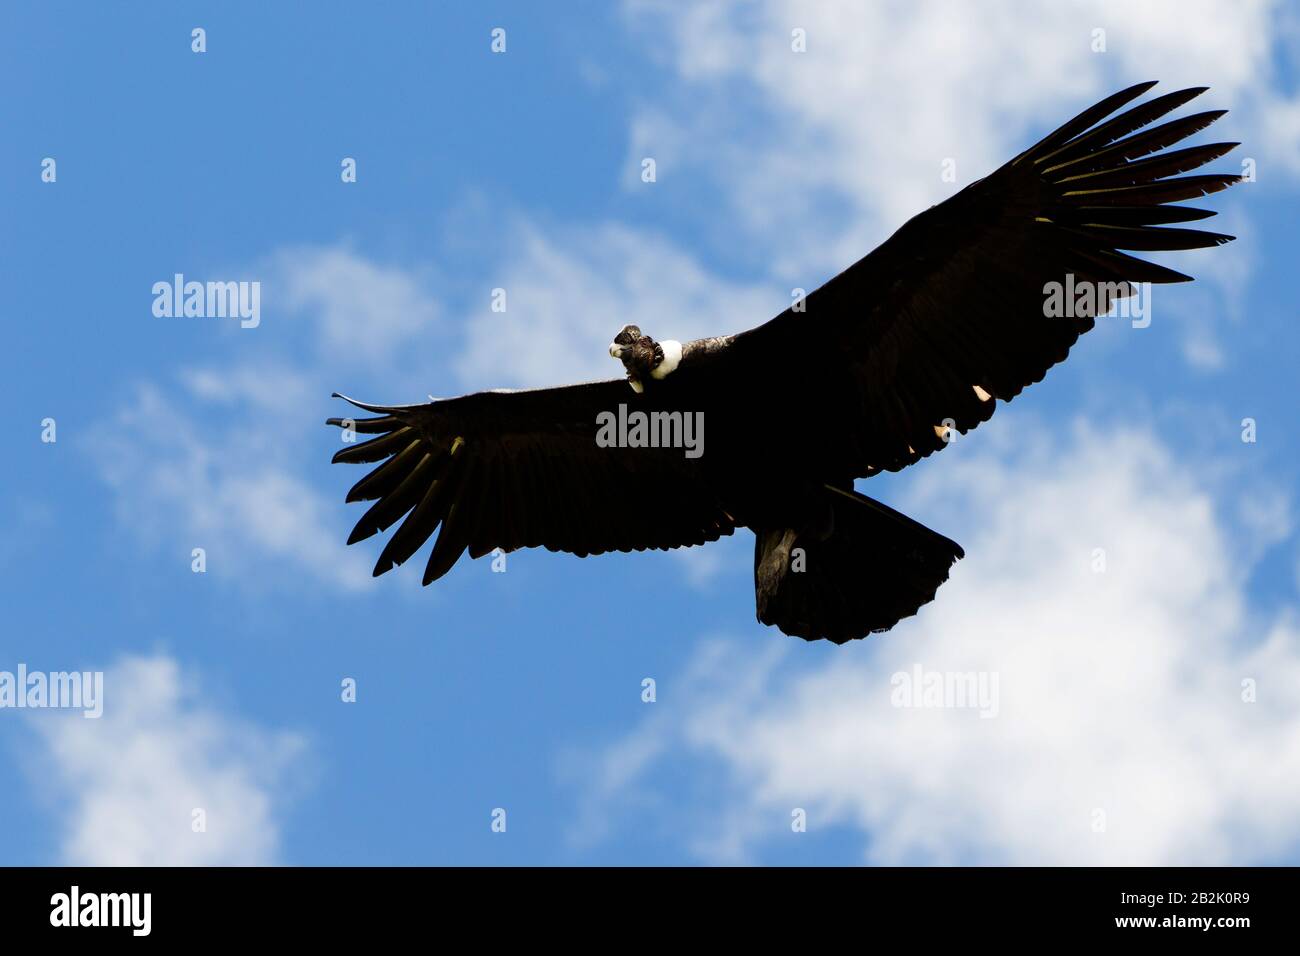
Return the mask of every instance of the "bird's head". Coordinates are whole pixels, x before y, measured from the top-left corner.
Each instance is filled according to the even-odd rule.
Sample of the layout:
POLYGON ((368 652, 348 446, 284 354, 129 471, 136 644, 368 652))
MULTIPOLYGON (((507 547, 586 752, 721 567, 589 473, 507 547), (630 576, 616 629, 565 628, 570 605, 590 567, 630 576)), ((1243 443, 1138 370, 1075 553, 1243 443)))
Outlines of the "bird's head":
POLYGON ((627 372, 629 381, 637 392, 642 391, 642 384, 644 380, 652 377, 652 373, 664 360, 664 349, 648 335, 643 335, 638 326, 626 325, 615 337, 609 348, 610 355, 621 361, 627 372))

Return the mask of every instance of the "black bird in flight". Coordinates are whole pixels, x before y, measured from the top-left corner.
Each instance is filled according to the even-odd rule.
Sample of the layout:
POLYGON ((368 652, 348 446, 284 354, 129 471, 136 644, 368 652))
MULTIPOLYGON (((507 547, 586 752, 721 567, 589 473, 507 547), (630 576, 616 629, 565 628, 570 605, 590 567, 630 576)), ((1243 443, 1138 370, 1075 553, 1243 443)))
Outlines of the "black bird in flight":
POLYGON ((375 576, 409 559, 441 524, 422 578, 426 585, 445 574, 468 548, 471 557, 537 546, 578 555, 702 545, 745 526, 754 532, 757 618, 791 635, 840 643, 890 628, 931 600, 963 550, 949 539, 853 489, 855 479, 904 468, 945 447, 951 429, 964 435, 1064 359, 1077 338, 1141 284, 1189 281, 1189 276, 1119 251, 1165 251, 1216 246, 1233 237, 1176 226, 1208 217, 1214 212, 1172 204, 1222 190, 1241 178, 1228 173, 1179 176, 1227 153, 1236 142, 1167 150, 1227 112, 1217 109, 1150 126, 1206 89, 1173 91, 1111 116, 1155 85, 1149 81, 1121 91, 1086 110, 992 173, 908 221, 878 248, 771 321, 739 334, 688 342, 658 341, 626 326, 609 346, 628 378, 540 389, 488 391, 415 405, 381 406, 347 400, 379 417, 328 421, 374 437, 345 447, 334 462, 382 463, 348 491, 347 501, 375 501, 353 529, 350 545, 404 520, 379 555, 375 576), (697 448, 647 447, 646 431, 628 427, 613 441, 609 422, 632 423, 637 412, 680 446, 691 423, 702 422, 708 440, 697 448), (1064 317, 1045 307, 1052 284, 1095 291, 1064 317))

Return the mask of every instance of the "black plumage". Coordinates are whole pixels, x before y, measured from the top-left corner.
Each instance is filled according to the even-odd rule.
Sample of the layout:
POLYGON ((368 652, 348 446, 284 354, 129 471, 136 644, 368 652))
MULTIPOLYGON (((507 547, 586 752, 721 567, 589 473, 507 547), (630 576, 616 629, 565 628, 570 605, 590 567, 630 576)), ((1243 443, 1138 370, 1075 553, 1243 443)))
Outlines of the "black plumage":
POLYGON ((379 416, 354 422, 357 433, 377 436, 342 449, 335 462, 382 463, 350 489, 348 501, 373 501, 348 540, 353 544, 402 522, 381 552, 374 574, 405 562, 437 531, 423 579, 426 585, 448 571, 459 557, 536 546, 581 555, 705 544, 744 526, 754 531, 758 619, 799 637, 840 642, 887 629, 931 600, 962 552, 957 544, 852 489, 855 479, 904 468, 944 447, 947 427, 965 434, 1065 358, 1075 341, 1139 283, 1181 282, 1190 277, 1127 253, 1217 246, 1233 237, 1182 226, 1214 214, 1173 204, 1219 191, 1240 179, 1235 174, 1185 174, 1221 156, 1237 144, 1219 143, 1165 151, 1223 115, 1217 110, 1150 125, 1203 91, 1203 87, 1167 94, 1111 116, 1155 85, 1145 82, 1108 97, 989 175, 913 218, 871 253, 776 318, 747 332, 684 344, 674 367, 672 350, 629 326, 610 347, 625 364, 628 378, 543 389, 484 392, 406 407, 352 403, 379 416), (597 443, 598 417, 624 406, 647 413, 703 414, 704 454, 692 459, 679 448, 603 447, 597 443), (1049 316, 1044 306, 1047 286, 1067 279, 1099 290, 1085 314, 1049 316))

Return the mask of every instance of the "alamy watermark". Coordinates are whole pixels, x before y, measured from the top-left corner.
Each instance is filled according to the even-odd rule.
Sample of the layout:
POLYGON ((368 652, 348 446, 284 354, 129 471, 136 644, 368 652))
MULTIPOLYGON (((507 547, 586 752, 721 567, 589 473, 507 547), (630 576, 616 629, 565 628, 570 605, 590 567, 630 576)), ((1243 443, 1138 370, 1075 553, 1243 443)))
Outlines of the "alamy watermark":
POLYGON ((19 662, 16 672, 0 671, 0 708, 30 709, 81 709, 85 718, 99 718, 103 711, 103 671, 48 672, 28 671, 26 664, 19 662))
POLYGON ((52 927, 129 927, 135 937, 148 936, 151 931, 152 894, 148 892, 95 893, 82 891, 75 883, 67 893, 55 893, 50 899, 51 910, 49 920, 52 927))
POLYGON ((260 323, 260 305, 261 293, 259 281, 241 281, 209 282, 186 281, 183 274, 177 273, 171 282, 160 281, 153 284, 152 292, 155 297, 152 309, 154 317, 239 318, 242 328, 256 328, 260 323))
POLYGON ((602 448, 618 447, 635 448, 683 448, 687 459, 696 459, 702 456, 704 448, 704 412, 658 411, 648 412, 637 410, 629 412, 626 404, 620 404, 617 412, 605 411, 598 413, 596 420, 597 427, 596 444, 602 448))
POLYGON ((1103 282, 1076 279, 1073 273, 1067 273, 1064 282, 1052 281, 1045 284, 1043 288, 1045 318, 1115 317, 1131 319, 1132 328, 1147 328, 1151 322, 1151 283, 1103 282))
POLYGON ((994 718, 1000 712, 999 695, 999 672, 926 671, 919 662, 910 671, 897 671, 891 677, 891 703, 893 707, 925 709, 978 709, 981 718, 994 718))

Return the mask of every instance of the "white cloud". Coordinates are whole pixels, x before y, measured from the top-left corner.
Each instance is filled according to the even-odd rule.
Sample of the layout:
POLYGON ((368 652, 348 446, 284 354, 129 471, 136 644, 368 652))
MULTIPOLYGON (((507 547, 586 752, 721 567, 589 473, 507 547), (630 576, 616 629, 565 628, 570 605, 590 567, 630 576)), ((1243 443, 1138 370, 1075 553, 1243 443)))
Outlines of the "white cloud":
POLYGON ((440 307, 418 276, 402 268, 375 263, 342 247, 302 247, 279 250, 270 260, 272 304, 305 314, 316 324, 320 334, 314 337, 322 350, 363 363, 378 364, 423 332, 427 333, 435 327, 440 307))
POLYGON ((157 381, 142 384, 95 432, 89 446, 103 478, 115 494, 118 518, 134 532, 188 565, 192 548, 205 548, 208 573, 259 588, 288 574, 355 591, 370 582, 367 556, 344 546, 347 516, 342 507, 343 474, 327 471, 328 454, 337 449, 337 434, 324 428, 331 391, 378 377, 396 393, 389 400, 417 402, 422 394, 411 380, 412 345, 436 333, 438 306, 416 273, 372 261, 340 247, 293 247, 268 256, 266 307, 273 313, 297 313, 314 327, 280 339, 275 321, 241 335, 254 349, 241 349, 239 358, 178 370, 181 391, 157 381), (330 496, 317 489, 327 474, 337 481, 330 496))
MULTIPOLYGON (((1261 128, 1266 134, 1261 141, 1266 156, 1280 167, 1284 173, 1293 176, 1300 175, 1300 98, 1294 99, 1275 97, 1267 100, 1261 112, 1261 128)), ((1266 170, 1263 175, 1269 176, 1266 170)))
MULTIPOLYGON (((977 451, 946 452, 943 467, 923 470, 904 509, 961 540, 968 553, 934 603, 886 637, 836 650, 822 667, 800 664, 826 655, 772 632, 772 649, 710 642, 681 681, 662 681, 656 717, 610 748, 601 761, 584 828, 613 826, 595 808, 619 805, 625 794, 653 792, 660 758, 695 759, 724 772, 726 792, 708 803, 727 808, 686 835, 689 846, 707 859, 745 860, 789 833, 791 808, 806 808, 811 829, 841 825, 857 833, 864 860, 879 863, 1215 864, 1271 861, 1300 839, 1300 701, 1300 637, 1293 608, 1272 622, 1251 614, 1239 536, 1259 533, 1230 526, 1200 468, 1182 461, 1150 429, 1125 428, 1106 434, 1081 426, 1061 436, 1033 429, 1031 420, 1004 414, 979 432, 977 451), (917 710, 891 707, 891 675, 920 664, 928 670, 998 674, 1001 712, 985 720, 974 710, 917 710), (1258 703, 1242 702, 1242 680, 1257 681, 1258 703), (1092 570, 1096 548, 1105 549, 1105 573, 1092 570), (1096 811, 1105 813, 1105 832, 1093 832, 1096 811)), ((1284 515, 1287 508, 1271 500, 1262 511, 1284 515)))
MULTIPOLYGON (((1212 86, 1193 106, 1233 110, 1209 135, 1242 140, 1245 146, 1222 161, 1230 172, 1244 156, 1264 156, 1263 182, 1300 170, 1295 159, 1300 101, 1278 92, 1279 60, 1296 48, 1274 38, 1296 36, 1295 18, 1278 2, 1102 2, 1067 4, 928 2, 855 4, 774 0, 756 4, 717 0, 684 11, 666 0, 629 0, 629 22, 661 42, 677 83, 650 89, 631 124, 633 154, 669 153, 679 176, 687 169, 716 185, 727 223, 743 227, 751 253, 776 275, 811 288, 865 254, 907 219, 990 171, 1075 111, 1126 84, 1161 79, 1157 93, 1194 85, 1212 86), (796 26, 807 32, 807 53, 791 52, 790 33, 796 26), (957 183, 942 182, 941 162, 955 160, 957 183), (1093 30, 1105 30, 1106 52, 1093 52, 1093 30)), ((1249 259, 1245 248, 1180 261, 1218 288, 1214 312, 1233 311, 1249 259)), ((1197 368, 1216 369, 1228 360, 1215 322, 1203 318, 1186 332, 1182 353, 1197 368)), ((732 251, 738 246, 733 232, 716 235, 732 251)), ((1238 200, 1229 193, 1216 208, 1229 208, 1238 200)))
POLYGON ((295 734, 271 732, 203 705, 196 687, 184 678, 175 660, 161 657, 124 659, 104 674, 104 716, 87 720, 78 712, 34 711, 29 722, 43 740, 51 773, 40 778, 68 808, 62 841, 64 864, 99 866, 265 865, 277 862, 279 829, 276 817, 287 769, 302 753, 306 744, 295 734), (206 832, 193 832, 194 809, 206 812, 206 832))
MULTIPOLYGON (((225 379, 232 386, 215 405, 186 406, 154 385, 141 386, 96 433, 89 446, 104 479, 115 494, 115 509, 120 522, 150 545, 172 553, 178 563, 189 565, 194 547, 206 550, 206 572, 256 588, 279 578, 287 567, 327 584, 351 590, 362 588, 370 578, 362 554, 344 549, 338 518, 340 503, 321 494, 299 470, 293 452, 304 424, 285 420, 294 415, 302 416, 306 404, 276 405, 277 413, 239 398, 235 387, 242 377, 237 368, 225 379)), ((222 373, 206 372, 188 377, 198 396, 209 396, 208 385, 223 381, 222 373)), ((326 434, 315 418, 310 424, 326 434)), ((273 377, 265 385, 275 388, 273 377)), ((284 378, 285 387, 296 387, 284 378)))
POLYGON ((753 538, 747 531, 741 529, 734 534, 720 539, 707 545, 674 550, 669 553, 678 564, 684 574, 688 585, 698 591, 707 592, 715 587, 719 578, 725 575, 747 576, 752 574, 753 538))
POLYGON ((320 398, 315 385, 301 370, 277 362, 258 361, 224 367, 195 367, 183 369, 180 373, 181 381, 192 399, 232 409, 245 404, 260 416, 269 414, 282 418, 292 414, 290 410, 305 407, 307 403, 320 398))

